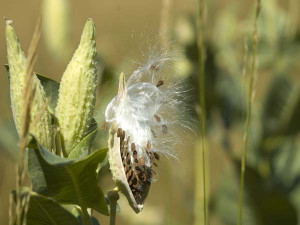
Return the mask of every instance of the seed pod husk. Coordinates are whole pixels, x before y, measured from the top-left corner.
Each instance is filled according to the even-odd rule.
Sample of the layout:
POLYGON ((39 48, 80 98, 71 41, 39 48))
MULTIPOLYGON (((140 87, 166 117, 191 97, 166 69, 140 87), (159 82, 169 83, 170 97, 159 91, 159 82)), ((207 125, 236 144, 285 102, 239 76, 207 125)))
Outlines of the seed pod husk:
POLYGON ((96 49, 95 28, 94 23, 90 18, 86 23, 82 34, 80 43, 64 73, 60 84, 59 97, 55 113, 60 129, 62 140, 63 150, 68 155, 71 151, 82 139, 86 135, 93 120, 92 119, 95 105, 97 81, 96 60, 96 49))
MULTIPOLYGON (((11 21, 7 21, 6 26, 6 30, 7 54, 9 69, 10 92, 11 104, 13 115, 14 120, 19 136, 21 135, 22 126, 23 122, 24 106, 25 102, 24 95, 24 91, 26 72, 27 64, 25 55, 21 48, 21 46, 14 29, 11 25, 11 21)), ((52 149, 52 133, 51 116, 48 110, 46 110, 36 124, 32 124, 35 118, 39 116, 45 105, 47 100, 46 95, 44 89, 39 80, 34 74, 33 77, 33 84, 35 90, 33 100, 30 110, 30 124, 31 124, 29 132, 32 133, 43 146, 50 150, 52 149)))

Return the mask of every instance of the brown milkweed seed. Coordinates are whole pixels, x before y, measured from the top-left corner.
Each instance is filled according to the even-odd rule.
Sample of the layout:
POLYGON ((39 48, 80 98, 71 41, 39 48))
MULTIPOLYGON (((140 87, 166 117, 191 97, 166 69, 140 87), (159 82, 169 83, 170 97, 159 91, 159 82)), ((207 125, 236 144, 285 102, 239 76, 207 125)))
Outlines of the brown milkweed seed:
POLYGON ((157 116, 159 115, 154 115, 155 120, 159 123, 160 121, 161 123, 161 117, 157 116))
POLYGON ((158 153, 154 152, 154 156, 158 161, 160 158, 160 157, 158 153))
POLYGON ((162 125, 162 132, 163 134, 167 134, 167 126, 166 125, 162 125))
POLYGON ((157 82, 159 83, 156 84, 156 87, 159 87, 163 85, 165 83, 163 82, 165 81, 161 80, 157 82))

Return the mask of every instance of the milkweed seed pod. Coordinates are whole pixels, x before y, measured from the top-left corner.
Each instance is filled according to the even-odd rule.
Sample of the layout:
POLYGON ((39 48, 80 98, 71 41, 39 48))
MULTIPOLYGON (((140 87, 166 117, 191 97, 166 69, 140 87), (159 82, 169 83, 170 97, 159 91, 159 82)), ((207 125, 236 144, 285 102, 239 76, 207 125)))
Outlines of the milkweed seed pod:
MULTIPOLYGON (((24 90, 27 64, 25 55, 21 48, 21 46, 14 29, 11 25, 11 21, 7 21, 6 26, 7 57, 8 58, 9 70, 10 92, 11 104, 13 115, 14 120, 19 136, 21 135, 22 124, 22 120, 24 112, 25 105, 24 94, 24 90)), ((52 146, 52 134, 51 115, 47 109, 39 120, 34 126, 30 126, 30 133, 32 133, 43 146, 50 150, 51 150, 52 146)), ((33 83, 35 89, 34 96, 30 111, 31 115, 30 121, 33 122, 43 108, 47 100, 44 89, 40 82, 38 78, 34 74, 33 83)))
POLYGON ((185 129, 185 123, 181 122, 180 115, 181 106, 183 106, 184 86, 172 83, 162 78, 165 68, 173 58, 166 54, 157 54, 150 58, 147 64, 134 71, 131 77, 125 83, 125 78, 123 72, 120 76, 118 95, 114 97, 108 105, 105 112, 106 122, 112 124, 109 133, 109 162, 114 181, 121 191, 127 198, 129 203, 137 214, 142 210, 152 182, 156 174, 154 167, 156 167, 161 155, 174 156, 173 150, 180 140, 180 133, 181 127, 185 129))
POLYGON ((70 0, 44 0, 42 9, 43 21, 43 31, 47 46, 50 52, 55 59, 60 60, 66 60, 70 55, 71 44, 70 17, 70 0))
POLYGON ((94 22, 89 18, 84 28, 79 46, 73 56, 62 77, 59 92, 59 97, 55 113, 60 129, 62 140, 62 147, 68 155, 72 149, 78 144, 87 133, 91 124, 95 105, 97 81, 96 60, 96 50, 95 29, 94 22))

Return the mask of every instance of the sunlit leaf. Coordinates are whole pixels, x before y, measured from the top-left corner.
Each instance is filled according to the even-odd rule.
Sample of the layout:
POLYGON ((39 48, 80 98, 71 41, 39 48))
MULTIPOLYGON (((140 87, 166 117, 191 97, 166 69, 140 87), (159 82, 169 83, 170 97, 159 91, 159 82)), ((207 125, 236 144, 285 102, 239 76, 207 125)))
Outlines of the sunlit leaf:
POLYGON ((53 154, 37 143, 35 143, 30 145, 32 146, 37 145, 32 149, 30 149, 28 153, 28 167, 34 191, 48 197, 52 197, 58 202, 66 204, 73 204, 94 209, 103 214, 108 215, 108 211, 106 201, 102 191, 97 184, 97 175, 96 171, 98 164, 103 161, 107 153, 107 149, 97 150, 85 158, 76 160, 63 158, 53 154))
POLYGON ((80 158, 89 154, 89 150, 92 142, 96 135, 98 130, 96 129, 90 133, 85 137, 82 139, 80 143, 76 146, 75 147, 70 153, 68 157, 69 158, 80 158))

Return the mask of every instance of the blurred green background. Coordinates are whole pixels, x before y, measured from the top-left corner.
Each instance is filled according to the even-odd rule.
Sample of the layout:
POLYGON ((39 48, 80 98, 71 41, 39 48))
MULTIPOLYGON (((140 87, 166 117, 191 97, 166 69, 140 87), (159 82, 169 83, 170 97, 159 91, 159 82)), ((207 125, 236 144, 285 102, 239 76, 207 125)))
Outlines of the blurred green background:
MULTIPOLYGON (((12 20, 23 49, 26 53, 38 17, 43 14, 43 29, 42 38, 38 51, 38 60, 35 70, 58 81, 77 46, 86 18, 92 18, 96 24, 99 70, 102 75, 98 92, 96 119, 99 125, 104 121, 104 108, 117 91, 117 79, 121 71, 125 72, 127 79, 131 71, 138 66, 134 61, 142 61, 162 38, 160 29, 166 29, 170 46, 176 53, 178 59, 173 66, 177 72, 175 77, 190 84, 190 106, 196 109, 194 113, 186 115, 185 120, 194 120, 197 134, 199 108, 198 55, 196 40, 196 14, 197 2, 190 0, 170 0, 169 8, 164 7, 161 0, 103 1, 99 0, 75 1, 52 0, 46 1, 35 0, 19 1, 0 0, 0 15, 12 20)), ((255 90, 246 173, 244 211, 244 224, 274 224, 295 225, 300 224, 300 80, 300 0, 262 0, 262 9, 258 24, 259 33, 258 60, 259 65, 255 83, 255 90)), ((207 161, 207 187, 210 201, 209 208, 209 225, 237 224, 240 162, 239 162, 242 143, 251 57, 251 36, 254 13, 255 1, 223 0, 208 0, 205 40, 207 51, 206 60, 206 96, 208 117, 207 122, 208 129, 207 138, 208 148, 207 161)), ((121 211, 117 216, 117 224, 193 224, 195 213, 203 215, 202 211, 194 211, 196 178, 202 176, 202 171, 197 170, 202 161, 200 157, 200 135, 189 134, 185 139, 192 140, 177 150, 179 160, 163 160, 158 169, 158 179, 152 186, 143 211, 137 216, 131 209, 122 195, 119 203, 121 211)), ((10 108, 8 75, 4 67, 0 68, 0 218, 1 224, 8 224, 9 193, 15 186, 15 172, 18 142, 10 108)), ((7 64, 4 30, 5 23, 4 19, 0 26, 0 65, 7 64)), ((102 172, 101 187, 106 192, 114 187, 108 167, 102 172)), ((106 146, 107 132, 99 131, 96 145, 106 146)), ((108 217, 97 215, 101 224, 108 224, 108 217)))

